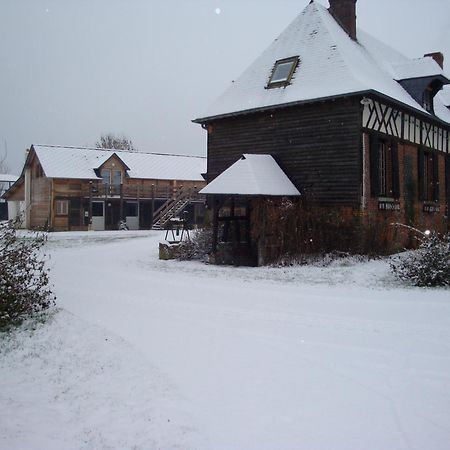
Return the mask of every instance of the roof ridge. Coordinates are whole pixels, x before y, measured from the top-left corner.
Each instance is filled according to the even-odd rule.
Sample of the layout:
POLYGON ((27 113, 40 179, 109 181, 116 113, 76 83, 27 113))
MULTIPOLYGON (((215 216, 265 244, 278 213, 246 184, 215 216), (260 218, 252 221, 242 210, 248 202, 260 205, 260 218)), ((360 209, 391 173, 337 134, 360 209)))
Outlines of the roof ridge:
POLYGON ((33 147, 41 147, 52 148, 69 149, 80 150, 97 151, 112 152, 116 153, 118 152, 130 154, 144 154, 165 156, 169 156, 184 157, 206 159, 205 156, 192 155, 188 155, 169 153, 154 152, 142 151, 134 151, 122 149, 107 148, 89 147, 61 145, 37 144, 32 144, 33 147))

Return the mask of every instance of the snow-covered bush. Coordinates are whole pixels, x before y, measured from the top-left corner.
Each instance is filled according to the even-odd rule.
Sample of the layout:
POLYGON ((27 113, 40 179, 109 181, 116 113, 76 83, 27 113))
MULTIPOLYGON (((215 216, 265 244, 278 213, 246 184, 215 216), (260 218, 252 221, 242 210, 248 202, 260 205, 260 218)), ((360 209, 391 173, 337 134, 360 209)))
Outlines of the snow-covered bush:
POLYGON ((208 255, 212 249, 212 228, 201 228, 191 232, 191 236, 190 240, 182 242, 179 247, 177 253, 179 260, 206 260, 208 255))
POLYGON ((450 235, 440 237, 437 233, 433 232, 427 235, 422 233, 420 240, 421 242, 418 249, 410 253, 405 257, 398 258, 391 263, 391 268, 394 274, 404 281, 411 283, 416 286, 450 286, 450 235))
POLYGON ((13 221, 0 223, 0 330, 19 324, 25 319, 45 310, 54 304, 55 297, 49 287, 49 280, 48 271, 45 267, 45 262, 40 251, 46 240, 46 235, 42 233, 33 233, 19 240, 13 221))

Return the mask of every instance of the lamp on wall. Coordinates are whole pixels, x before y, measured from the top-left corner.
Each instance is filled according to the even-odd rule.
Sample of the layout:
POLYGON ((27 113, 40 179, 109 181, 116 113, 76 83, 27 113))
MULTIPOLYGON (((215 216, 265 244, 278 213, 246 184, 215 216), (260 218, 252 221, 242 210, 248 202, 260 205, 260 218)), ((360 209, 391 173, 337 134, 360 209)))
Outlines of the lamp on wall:
POLYGON ((360 102, 362 106, 368 106, 372 104, 373 103, 372 99, 365 97, 363 97, 360 102))

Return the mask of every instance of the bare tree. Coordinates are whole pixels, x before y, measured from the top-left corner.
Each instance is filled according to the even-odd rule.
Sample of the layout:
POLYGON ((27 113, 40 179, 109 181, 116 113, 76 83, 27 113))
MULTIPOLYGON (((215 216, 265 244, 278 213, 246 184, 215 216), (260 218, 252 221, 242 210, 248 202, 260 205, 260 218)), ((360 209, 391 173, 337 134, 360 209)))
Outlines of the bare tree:
POLYGON ((0 157, 0 174, 4 174, 8 173, 9 169, 8 165, 6 161, 7 161, 8 152, 6 140, 5 141, 4 146, 5 144, 5 150, 3 155, 1 156, 0 157))
POLYGON ((101 135, 100 139, 96 142, 95 146, 98 148, 112 149, 123 150, 134 152, 138 151, 134 146, 131 139, 129 139, 123 135, 116 135, 111 133, 101 135))
MULTIPOLYGON (((4 153, 0 158, 0 174, 7 174, 9 170, 9 167, 6 160, 7 160, 8 153, 6 139, 5 141, 5 149, 4 153)), ((8 185, 4 183, 3 184, 0 180, 0 197, 8 187, 8 185)))

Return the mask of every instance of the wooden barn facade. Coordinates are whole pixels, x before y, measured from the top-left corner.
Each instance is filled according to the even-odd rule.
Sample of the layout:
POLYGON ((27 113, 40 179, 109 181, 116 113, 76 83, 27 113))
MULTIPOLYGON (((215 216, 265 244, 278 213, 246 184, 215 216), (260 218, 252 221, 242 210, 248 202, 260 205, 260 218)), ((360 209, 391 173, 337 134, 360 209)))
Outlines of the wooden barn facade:
POLYGON ((56 231, 81 230, 116 230, 125 222, 128 229, 138 229, 163 228, 171 217, 186 213, 191 224, 203 223, 204 209, 204 197, 197 193, 206 184, 202 175, 206 168, 206 159, 200 157, 86 148, 32 145, 29 150, 23 171, 19 178, 4 195, 7 200, 24 202, 24 211, 23 226, 29 229, 42 228, 56 231))
POLYGON ((330 10, 313 1, 275 41, 212 106, 206 116, 196 119, 208 132, 208 185, 202 192, 208 195, 208 202, 214 209, 214 253, 216 261, 225 263, 264 264, 285 255, 306 251, 332 251, 387 252, 414 245, 414 237, 404 225, 445 233, 448 229, 448 211, 450 199, 450 91, 443 87, 450 83, 443 71, 443 54, 435 53, 411 60, 356 28, 356 0, 330 0, 330 10), (245 154, 271 155, 279 167, 298 190, 299 195, 281 195, 272 193, 264 173, 241 171, 241 177, 258 177, 263 188, 250 194, 240 179, 229 177, 229 171, 245 154))

